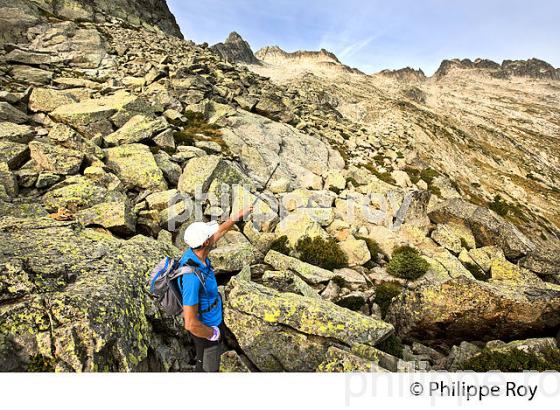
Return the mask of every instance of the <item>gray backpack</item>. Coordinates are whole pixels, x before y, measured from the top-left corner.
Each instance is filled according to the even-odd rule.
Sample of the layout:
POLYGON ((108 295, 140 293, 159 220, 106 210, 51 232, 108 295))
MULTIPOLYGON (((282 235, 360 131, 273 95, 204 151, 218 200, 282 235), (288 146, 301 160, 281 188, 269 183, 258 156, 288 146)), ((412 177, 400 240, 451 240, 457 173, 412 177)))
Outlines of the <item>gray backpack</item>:
POLYGON ((189 259, 181 267, 181 261, 168 257, 164 257, 153 269, 147 283, 150 289, 151 294, 161 306, 166 313, 174 316, 182 314, 183 310, 182 295, 179 289, 177 282, 180 277, 186 274, 195 274, 200 281, 204 290, 206 290, 205 285, 205 280, 204 275, 195 268, 196 264, 189 259))

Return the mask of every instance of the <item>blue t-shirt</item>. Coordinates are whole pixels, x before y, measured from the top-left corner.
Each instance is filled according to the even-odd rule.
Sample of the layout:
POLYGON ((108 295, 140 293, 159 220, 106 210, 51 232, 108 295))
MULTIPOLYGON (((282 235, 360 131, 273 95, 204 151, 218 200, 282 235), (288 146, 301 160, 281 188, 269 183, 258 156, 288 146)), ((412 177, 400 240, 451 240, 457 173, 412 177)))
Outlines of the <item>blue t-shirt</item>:
POLYGON ((193 273, 186 274, 180 277, 178 281, 179 289, 181 290, 183 301, 183 306, 189 306, 198 305, 199 316, 199 320, 207 326, 219 326, 222 322, 222 303, 213 269, 208 258, 206 260, 206 266, 201 262, 192 249, 188 249, 181 258, 181 264, 184 265, 189 258, 198 265, 197 270, 205 277, 205 288, 203 288, 201 282, 197 276, 193 273), (213 304, 213 307, 208 311, 207 311, 213 304))

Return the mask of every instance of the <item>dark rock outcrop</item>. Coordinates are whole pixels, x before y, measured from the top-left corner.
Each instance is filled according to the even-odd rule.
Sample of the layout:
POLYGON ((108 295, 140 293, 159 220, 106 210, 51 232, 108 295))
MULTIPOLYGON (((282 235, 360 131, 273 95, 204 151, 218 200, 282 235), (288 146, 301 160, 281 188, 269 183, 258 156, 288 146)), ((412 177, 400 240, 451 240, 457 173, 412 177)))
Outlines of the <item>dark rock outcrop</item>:
POLYGON ((448 74, 453 69, 475 69, 486 70, 492 77, 505 79, 513 76, 543 79, 560 80, 560 76, 558 70, 548 63, 544 61, 534 58, 527 60, 504 60, 501 65, 491 60, 485 59, 477 59, 473 61, 469 59, 460 59, 444 60, 434 75, 435 78, 441 78, 448 74))
POLYGON ((64 1, 50 0, 39 2, 28 0, 18 0, 14 1, 0 0, 0 42, 10 42, 26 40, 25 31, 30 27, 54 17, 62 20, 77 21, 102 22, 114 17, 119 18, 135 26, 151 27, 157 27, 165 33, 176 37, 183 38, 174 16, 170 11, 165 0, 94 0, 90 1, 82 0, 68 0, 64 1))
POLYGON ((212 46, 211 49, 218 53, 223 59, 231 63, 260 64, 259 60, 255 57, 248 42, 243 39, 238 33, 232 31, 224 43, 218 43, 212 46))
POLYGON ((398 335, 407 341, 418 340, 431 344, 459 343, 464 340, 487 340, 498 339, 505 340, 551 334, 560 324, 560 286, 542 282, 528 271, 520 270, 514 265, 504 261, 494 261, 492 268, 492 279, 488 282, 479 281, 462 276, 442 283, 428 285, 417 289, 405 291, 392 302, 385 320, 394 325, 398 335))
POLYGON ((425 73, 420 69, 416 70, 410 67, 394 70, 383 70, 378 74, 388 77, 393 78, 400 81, 407 82, 418 82, 426 80, 425 73))
POLYGON ((502 69, 510 75, 514 76, 535 78, 556 80, 560 80, 560 76, 557 70, 547 62, 534 58, 527 60, 504 60, 502 64, 502 69))

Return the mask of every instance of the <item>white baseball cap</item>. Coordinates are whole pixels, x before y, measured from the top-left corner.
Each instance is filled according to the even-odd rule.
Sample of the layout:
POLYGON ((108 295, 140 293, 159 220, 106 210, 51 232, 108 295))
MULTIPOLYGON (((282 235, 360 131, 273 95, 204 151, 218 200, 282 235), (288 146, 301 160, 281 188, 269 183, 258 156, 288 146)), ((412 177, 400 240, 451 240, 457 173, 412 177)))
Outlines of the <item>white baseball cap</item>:
POLYGON ((191 248, 196 248, 201 246, 208 239, 218 231, 219 227, 217 221, 211 221, 207 223, 203 222, 195 222, 188 226, 184 234, 184 240, 187 245, 191 248))

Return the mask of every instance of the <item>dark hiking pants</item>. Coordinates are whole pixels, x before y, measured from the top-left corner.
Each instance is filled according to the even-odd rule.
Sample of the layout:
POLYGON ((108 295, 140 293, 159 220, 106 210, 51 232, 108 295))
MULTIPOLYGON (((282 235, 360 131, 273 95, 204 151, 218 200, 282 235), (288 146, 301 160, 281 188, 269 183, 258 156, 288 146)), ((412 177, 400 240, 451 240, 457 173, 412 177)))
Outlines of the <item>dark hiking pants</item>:
POLYGON ((192 335, 192 336, 196 351, 196 365, 195 372, 219 372, 221 354, 223 353, 224 349, 223 344, 223 340, 225 329, 222 323, 219 327, 220 331, 220 339, 217 341, 212 341, 192 335))

